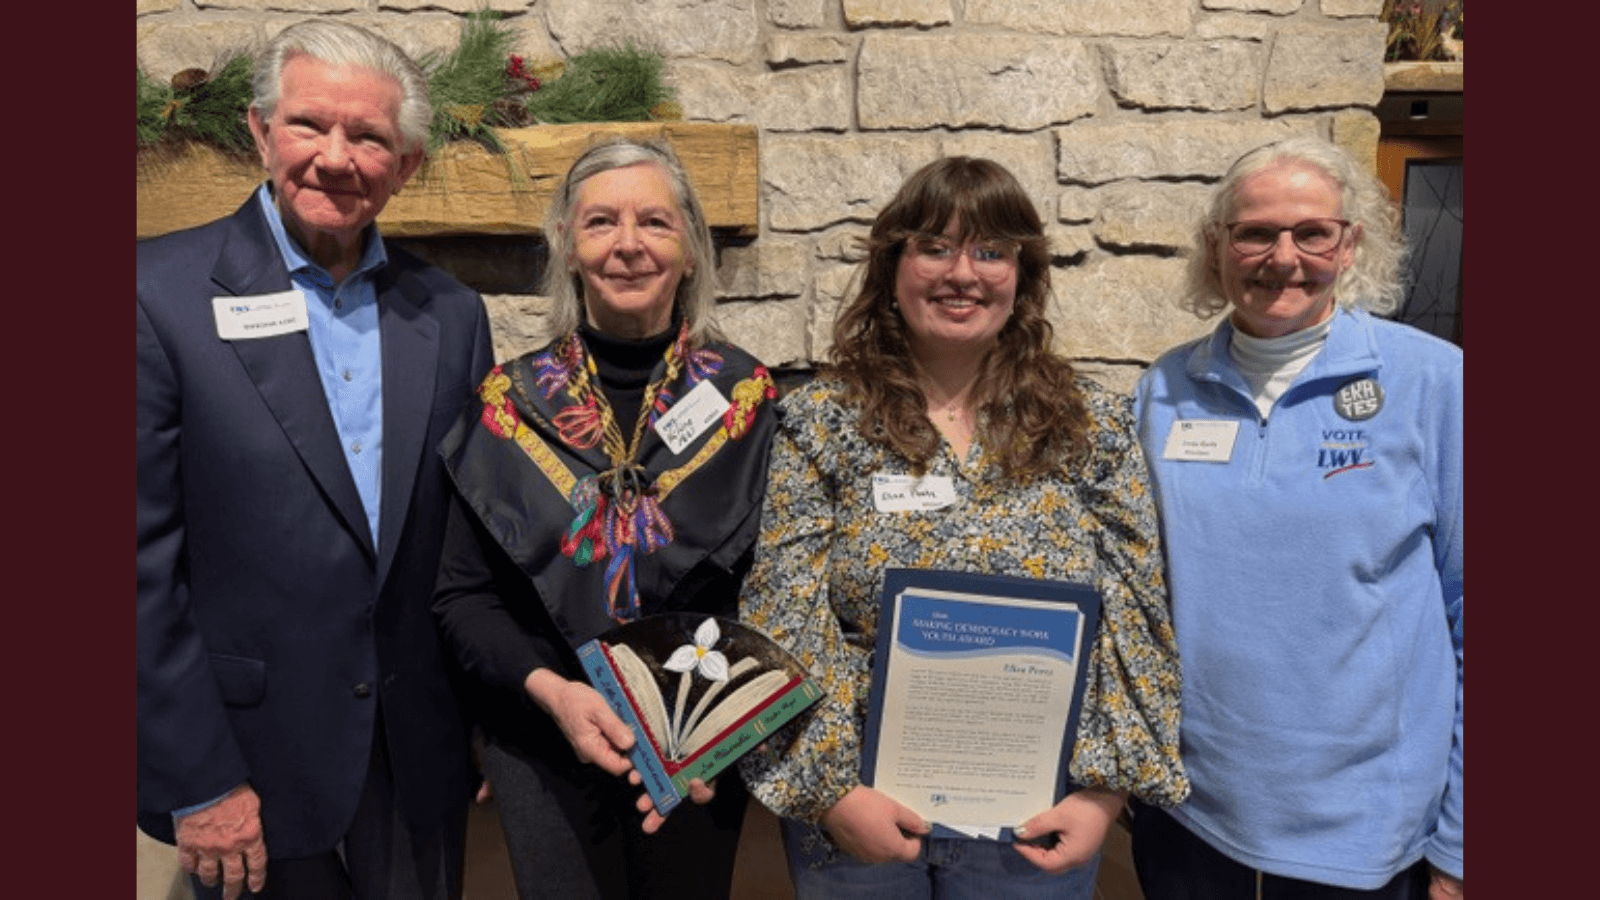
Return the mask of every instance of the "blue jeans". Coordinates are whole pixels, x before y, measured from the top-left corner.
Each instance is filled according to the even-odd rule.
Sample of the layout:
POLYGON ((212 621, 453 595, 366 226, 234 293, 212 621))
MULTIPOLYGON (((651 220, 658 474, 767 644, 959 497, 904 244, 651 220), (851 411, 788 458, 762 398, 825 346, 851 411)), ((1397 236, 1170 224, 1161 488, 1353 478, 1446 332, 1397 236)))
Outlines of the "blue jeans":
POLYGON ((797 900, 1092 900, 1099 855, 1083 866, 1061 874, 1048 874, 1038 869, 1006 842, 947 838, 926 838, 915 863, 862 864, 825 841, 820 828, 785 819, 782 823, 784 846, 797 900))

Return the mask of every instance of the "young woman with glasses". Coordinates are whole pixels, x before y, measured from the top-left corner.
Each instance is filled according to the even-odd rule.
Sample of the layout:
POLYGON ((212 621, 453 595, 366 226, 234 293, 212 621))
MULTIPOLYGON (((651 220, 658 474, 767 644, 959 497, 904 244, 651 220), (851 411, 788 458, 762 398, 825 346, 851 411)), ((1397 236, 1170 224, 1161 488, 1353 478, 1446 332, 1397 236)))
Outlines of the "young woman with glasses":
POLYGON ((1102 839, 1130 792, 1162 806, 1181 801, 1189 791, 1176 746, 1180 677, 1168 612, 1154 508, 1128 402, 1081 378, 1051 347, 1049 249, 1037 212, 1012 174, 988 159, 940 158, 912 175, 873 223, 861 288, 837 316, 829 365, 819 378, 782 399, 755 563, 741 596, 741 616, 794 651, 829 692, 813 711, 748 756, 742 769, 753 795, 780 816, 798 900, 817 898, 1090 898, 1102 839), (1032 843, 929 837, 929 824, 890 796, 860 783, 861 736, 884 570, 890 566, 1024 576, 1093 583, 1103 595, 1102 624, 1092 646, 1071 778, 1083 788, 1017 826, 1032 843), (906 511, 873 490, 876 475, 936 484, 934 507, 906 511))

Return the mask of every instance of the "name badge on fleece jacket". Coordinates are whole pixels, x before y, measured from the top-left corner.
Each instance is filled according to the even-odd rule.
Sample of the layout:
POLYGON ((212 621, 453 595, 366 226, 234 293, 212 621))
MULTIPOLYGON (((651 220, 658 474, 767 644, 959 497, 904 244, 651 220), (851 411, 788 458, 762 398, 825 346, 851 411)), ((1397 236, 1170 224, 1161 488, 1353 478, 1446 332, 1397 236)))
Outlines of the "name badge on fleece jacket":
POLYGON ((1173 422, 1163 450, 1163 459, 1183 461, 1226 462, 1230 459, 1239 426, 1238 420, 1178 420, 1173 422))

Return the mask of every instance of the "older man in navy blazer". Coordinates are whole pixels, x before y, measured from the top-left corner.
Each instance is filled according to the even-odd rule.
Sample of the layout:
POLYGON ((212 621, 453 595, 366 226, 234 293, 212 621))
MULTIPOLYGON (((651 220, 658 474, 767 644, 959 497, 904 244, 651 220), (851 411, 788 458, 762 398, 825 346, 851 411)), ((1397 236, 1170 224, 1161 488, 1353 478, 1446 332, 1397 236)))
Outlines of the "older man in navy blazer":
POLYGON ((373 221, 422 161, 431 113, 424 74, 397 47, 357 27, 324 20, 289 27, 262 54, 248 118, 269 179, 232 217, 138 244, 137 323, 138 812, 141 829, 176 845, 201 894, 290 897, 460 897, 466 808, 476 781, 466 727, 428 605, 436 574, 448 484, 434 449, 492 362, 486 313, 478 294, 380 238, 373 221))

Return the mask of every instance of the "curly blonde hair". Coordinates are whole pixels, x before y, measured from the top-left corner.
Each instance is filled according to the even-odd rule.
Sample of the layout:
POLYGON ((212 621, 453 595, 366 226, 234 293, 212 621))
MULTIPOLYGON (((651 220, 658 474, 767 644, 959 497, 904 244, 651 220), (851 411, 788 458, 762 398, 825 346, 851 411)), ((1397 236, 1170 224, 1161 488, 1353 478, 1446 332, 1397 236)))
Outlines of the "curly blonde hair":
POLYGON ((846 384, 850 400, 861 408, 857 427, 866 439, 882 444, 911 462, 914 474, 922 474, 940 446, 940 435, 926 414, 926 399, 917 381, 904 318, 895 301, 895 275, 907 241, 919 235, 940 234, 953 217, 959 222, 959 241, 974 238, 1009 241, 1019 246, 1017 291, 1013 311, 984 360, 974 389, 982 438, 1008 476, 1022 480, 1066 469, 1083 448, 1089 415, 1072 366, 1052 350, 1053 329, 1045 314, 1051 293, 1049 247, 1038 212, 1015 177, 1002 166, 988 159, 958 156, 938 159, 912 174, 876 218, 864 246, 868 256, 858 293, 843 306, 834 324, 829 369, 846 384))
POLYGON ((1395 310, 1405 297, 1401 269, 1405 248, 1399 227, 1398 216, 1382 183, 1340 146, 1317 137, 1299 136, 1253 149, 1236 160, 1213 191, 1195 234, 1194 251, 1189 255, 1185 286, 1179 305, 1205 319, 1229 308, 1216 262, 1224 222, 1231 217, 1238 188, 1246 178, 1278 164, 1298 164, 1318 170, 1334 184, 1341 195, 1341 217, 1360 227, 1352 264, 1339 273, 1333 289, 1337 302, 1346 307, 1362 307, 1380 315, 1395 310))

